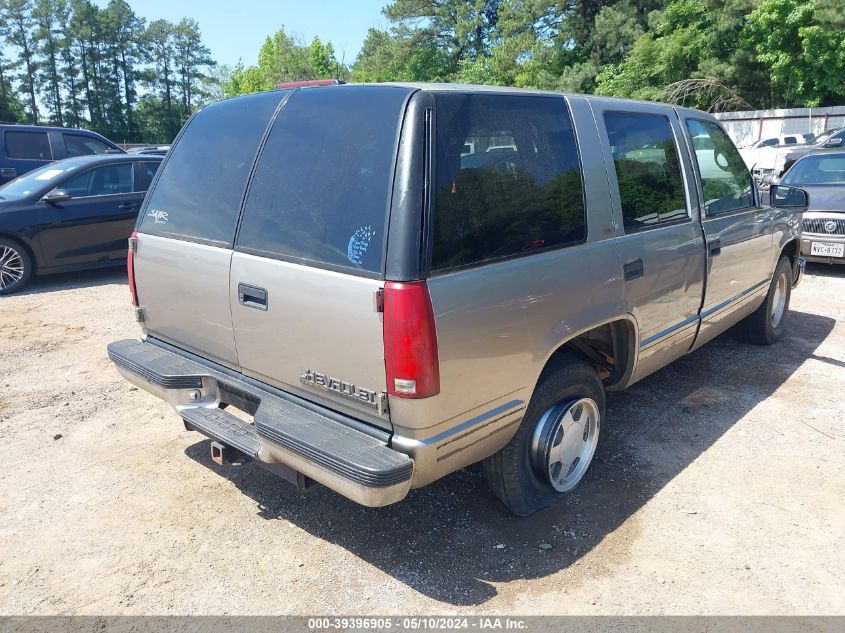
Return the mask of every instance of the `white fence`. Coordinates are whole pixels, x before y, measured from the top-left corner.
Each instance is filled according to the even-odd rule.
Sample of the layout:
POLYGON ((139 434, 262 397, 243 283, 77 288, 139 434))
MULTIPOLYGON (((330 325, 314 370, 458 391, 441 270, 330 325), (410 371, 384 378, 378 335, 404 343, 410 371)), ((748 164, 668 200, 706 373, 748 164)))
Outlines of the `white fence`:
POLYGON ((716 113, 715 115, 720 121, 737 146, 746 147, 762 139, 775 138, 785 134, 819 133, 829 129, 845 127, 845 105, 822 108, 805 108, 716 113))

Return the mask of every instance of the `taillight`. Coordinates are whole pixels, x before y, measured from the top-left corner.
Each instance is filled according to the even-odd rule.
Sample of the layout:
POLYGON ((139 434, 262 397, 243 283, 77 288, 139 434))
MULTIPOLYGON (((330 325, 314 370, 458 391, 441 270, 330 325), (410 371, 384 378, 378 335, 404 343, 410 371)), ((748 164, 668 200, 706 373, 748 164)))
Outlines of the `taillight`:
POLYGON ((424 398, 438 394, 440 389, 439 362, 434 315, 428 287, 424 281, 404 282, 389 282, 385 284, 383 299, 385 359, 388 393, 392 396, 403 398, 424 398))
POLYGON ((127 266, 128 282, 132 303, 133 306, 138 307, 139 305, 135 283, 134 268, 134 260, 137 249, 137 231, 133 231, 128 241, 127 266))

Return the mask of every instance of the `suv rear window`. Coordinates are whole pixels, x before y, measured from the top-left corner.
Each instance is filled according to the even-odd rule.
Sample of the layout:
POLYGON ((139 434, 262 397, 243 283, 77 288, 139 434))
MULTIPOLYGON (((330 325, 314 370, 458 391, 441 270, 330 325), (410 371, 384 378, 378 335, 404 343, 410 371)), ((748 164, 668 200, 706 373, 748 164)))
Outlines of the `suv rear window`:
POLYGON ((379 273, 382 267, 384 237, 393 170, 404 103, 410 91, 399 87, 327 87, 303 89, 293 94, 277 117, 255 169, 237 238, 236 250, 325 267, 379 273))
POLYGON ((143 233, 180 238, 222 246, 231 246, 247 179, 268 124, 279 103, 288 92, 272 91, 227 100, 207 106, 192 118, 171 151, 154 188, 148 195, 140 228, 143 233))
POLYGON ((435 95, 436 119, 436 173, 434 199, 432 270, 444 270, 583 241, 586 237, 585 210, 579 154, 568 107, 563 97, 440 93, 435 95))
POLYGON ((5 141, 6 155, 11 159, 52 160, 52 154, 47 133, 43 132, 15 131, 7 131, 5 134, 5 141))

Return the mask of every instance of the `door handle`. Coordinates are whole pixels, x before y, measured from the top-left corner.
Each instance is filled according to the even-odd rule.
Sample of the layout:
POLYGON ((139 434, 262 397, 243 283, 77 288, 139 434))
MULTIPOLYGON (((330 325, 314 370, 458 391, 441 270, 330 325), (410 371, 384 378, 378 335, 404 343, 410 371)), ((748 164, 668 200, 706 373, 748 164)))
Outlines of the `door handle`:
POLYGON ((267 298, 267 290, 242 283, 239 283, 238 288, 239 303, 243 306, 266 311, 268 307, 267 298))
POLYGON ((117 205, 118 210, 119 209, 132 209, 138 206, 138 203, 123 203, 117 205))
POLYGON ((721 244, 719 238, 714 240, 710 241, 708 245, 710 257, 714 257, 720 255, 721 251, 721 244))
POLYGON ((630 281, 642 277, 644 273, 643 259, 639 258, 628 262, 623 265, 624 281, 630 281))

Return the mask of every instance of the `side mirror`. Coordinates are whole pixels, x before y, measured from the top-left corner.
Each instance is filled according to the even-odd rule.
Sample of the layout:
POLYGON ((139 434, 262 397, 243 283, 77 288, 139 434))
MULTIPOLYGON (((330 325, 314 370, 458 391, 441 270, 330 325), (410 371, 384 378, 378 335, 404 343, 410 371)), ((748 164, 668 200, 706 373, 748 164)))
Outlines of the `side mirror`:
POLYGON ((763 174, 760 180, 763 185, 769 186, 774 184, 774 175, 772 172, 768 172, 763 174))
POLYGON ((41 201, 45 202, 49 204, 55 204, 60 202, 64 202, 72 199, 71 194, 66 190, 57 188, 52 190, 42 197, 41 201))
POLYGON ((806 210, 808 203, 808 194, 802 189, 781 185, 772 185, 770 189, 770 204, 772 207, 792 209, 799 208, 806 210))
POLYGON ((839 147, 842 146, 843 139, 839 138, 832 138, 825 142, 823 146, 827 148, 839 147))

